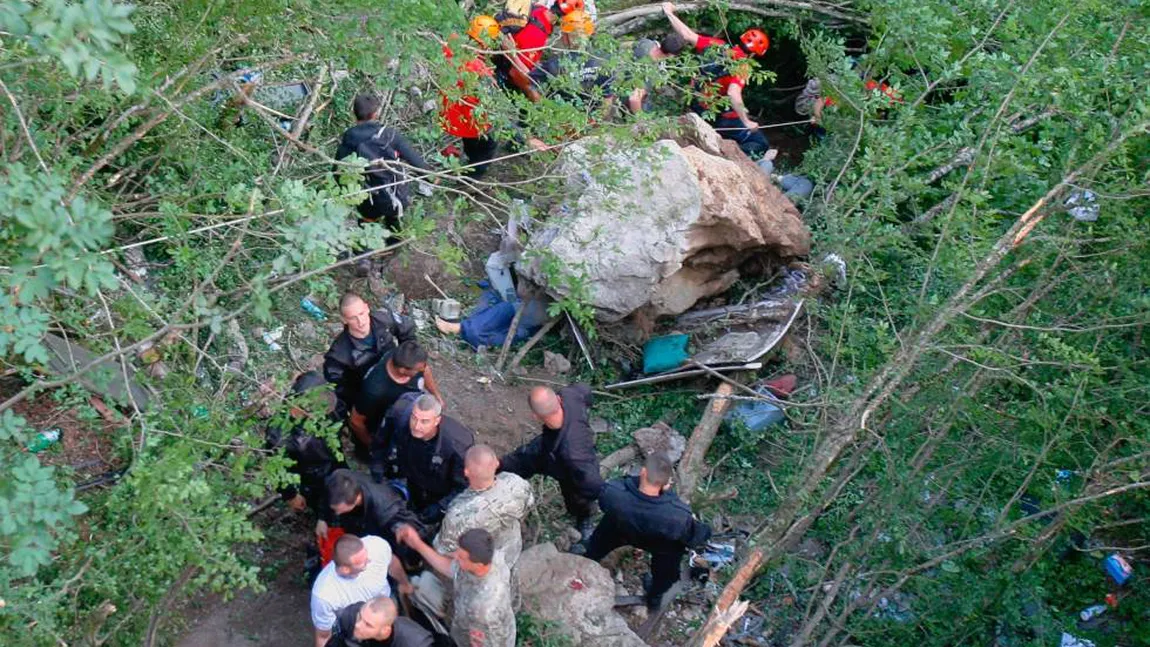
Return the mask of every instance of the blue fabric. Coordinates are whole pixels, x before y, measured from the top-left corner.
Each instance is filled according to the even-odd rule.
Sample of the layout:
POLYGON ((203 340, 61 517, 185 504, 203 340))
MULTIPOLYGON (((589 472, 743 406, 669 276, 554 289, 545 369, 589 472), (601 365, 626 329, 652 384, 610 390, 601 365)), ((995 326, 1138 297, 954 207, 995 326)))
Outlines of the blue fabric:
POLYGON ((522 305, 522 302, 511 303, 504 301, 494 291, 484 290, 476 307, 461 323, 461 336, 473 349, 482 346, 493 347, 502 345, 517 309, 521 305, 527 308, 520 320, 513 339, 513 343, 523 342, 539 330, 546 319, 546 310, 541 301, 534 300, 522 305))
POLYGON ((735 130, 718 130, 722 138, 736 141, 744 153, 751 157, 763 156, 770 147, 767 139, 760 130, 752 131, 746 129, 740 119, 720 116, 712 125, 717 129, 735 128, 735 130))

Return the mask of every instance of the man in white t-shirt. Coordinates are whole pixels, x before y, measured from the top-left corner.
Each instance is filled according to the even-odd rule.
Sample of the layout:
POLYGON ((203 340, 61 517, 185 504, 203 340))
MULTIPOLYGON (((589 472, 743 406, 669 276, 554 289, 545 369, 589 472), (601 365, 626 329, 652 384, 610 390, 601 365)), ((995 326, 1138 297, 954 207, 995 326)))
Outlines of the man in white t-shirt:
POLYGON ((389 575, 396 579, 401 593, 407 594, 411 592, 411 587, 401 564, 386 541, 379 536, 368 536, 361 538, 346 533, 338 539, 335 545, 333 560, 325 566, 316 579, 311 594, 311 617, 315 632, 315 647, 323 647, 330 638, 338 610, 352 604, 390 595, 389 575))

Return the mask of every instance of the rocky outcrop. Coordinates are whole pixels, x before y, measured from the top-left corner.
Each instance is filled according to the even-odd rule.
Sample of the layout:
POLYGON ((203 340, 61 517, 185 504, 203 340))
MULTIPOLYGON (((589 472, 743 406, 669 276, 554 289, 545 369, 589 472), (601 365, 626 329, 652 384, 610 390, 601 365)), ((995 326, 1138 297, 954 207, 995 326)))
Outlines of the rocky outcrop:
POLYGON ((531 547, 522 553, 516 565, 514 576, 518 590, 520 609, 536 617, 553 622, 557 629, 566 633, 577 647, 645 647, 645 643, 630 629, 625 621, 613 609, 616 587, 610 573, 597 563, 579 556, 559 552, 553 544, 547 543, 531 547))
POLYGON ((571 196, 529 243, 527 257, 536 256, 533 262, 521 263, 520 272, 558 298, 584 288, 601 321, 616 322, 642 309, 652 316, 680 314, 693 306, 698 300, 724 291, 740 278, 739 267, 753 257, 764 255, 783 260, 808 254, 811 238, 796 208, 732 142, 720 140, 707 124, 687 118, 676 140, 664 139, 645 147, 622 149, 603 138, 586 138, 566 148, 559 159, 559 172, 566 177, 571 196))

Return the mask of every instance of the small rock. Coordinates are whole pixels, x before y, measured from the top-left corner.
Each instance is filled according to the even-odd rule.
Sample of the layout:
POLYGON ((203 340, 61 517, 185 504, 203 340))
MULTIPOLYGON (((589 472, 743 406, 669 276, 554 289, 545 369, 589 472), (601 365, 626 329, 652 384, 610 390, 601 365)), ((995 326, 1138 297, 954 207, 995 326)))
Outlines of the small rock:
POLYGON ((543 366, 546 371, 552 374, 559 375, 568 373, 571 369, 571 362, 561 355, 545 350, 543 366))
POLYGON ((593 433, 597 435, 608 433, 610 430, 609 424, 604 418, 598 417, 590 418, 589 425, 593 433))
POLYGON ((663 453, 673 462, 677 462, 683 455, 686 445, 686 439, 680 434, 661 420, 650 427, 637 430, 633 433, 633 437, 645 457, 649 456, 655 453, 663 453))
POLYGON ((565 530, 565 536, 572 542, 577 542, 581 540, 582 536, 580 532, 576 529, 572 527, 566 527, 565 530))
POLYGON ((297 333, 306 340, 314 340, 319 336, 319 332, 315 323, 308 320, 303 320, 298 323, 296 327, 297 333))

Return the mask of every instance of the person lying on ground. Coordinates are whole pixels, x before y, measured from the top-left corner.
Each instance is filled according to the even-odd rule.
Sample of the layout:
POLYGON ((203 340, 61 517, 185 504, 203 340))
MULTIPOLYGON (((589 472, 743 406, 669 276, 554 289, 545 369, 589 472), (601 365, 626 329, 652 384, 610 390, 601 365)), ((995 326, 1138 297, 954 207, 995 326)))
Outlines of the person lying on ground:
POLYGON ((383 436, 391 442, 388 462, 396 475, 405 482, 409 495, 409 506, 428 528, 439 523, 452 501, 467 488, 464 457, 467 451, 476 442, 474 433, 454 418, 442 414, 442 402, 430 394, 423 394, 418 396, 410 395, 398 401, 385 418, 383 436))
POLYGON ((428 362, 428 353, 416 340, 407 340, 394 349, 383 354, 364 376, 361 388, 352 408, 348 421, 358 453, 368 452, 368 462, 373 465, 373 475, 382 478, 382 472, 376 474, 374 470, 383 463, 375 464, 384 457, 370 453, 384 446, 380 428, 386 414, 403 395, 410 393, 429 393, 442 403, 443 398, 428 362))
POLYGON ((475 647, 513 647, 516 643, 516 626, 511 593, 511 573, 495 550, 493 536, 487 531, 479 528, 466 531, 458 538, 458 547, 450 556, 441 554, 422 540, 415 528, 403 527, 398 532, 400 539, 417 552, 434 571, 451 580, 453 592, 453 610, 450 633, 456 645, 475 647))
POLYGON ((679 580, 683 559, 689 549, 701 546, 710 538, 711 528, 694 517, 688 505, 670 490, 673 465, 664 455, 656 453, 647 458, 638 476, 611 481, 603 490, 600 502, 604 515, 586 545, 585 557, 598 562, 619 546, 631 546, 649 552, 651 560, 651 582, 646 587, 646 602, 649 609, 658 609, 664 601, 664 594, 679 580))
POLYGON ((332 636, 327 643, 327 647, 432 647, 434 643, 433 635, 410 618, 399 617, 396 603, 388 597, 382 596, 363 602, 359 602, 345 607, 336 614, 337 618, 332 636))
POLYGON ((722 137, 735 141, 748 156, 759 156, 770 148, 766 138, 759 129, 759 124, 750 117, 743 99, 743 89, 750 78, 750 66, 746 63, 753 57, 762 56, 769 49, 769 36, 758 28, 747 29, 741 36, 737 45, 730 48, 723 39, 696 33, 675 15, 673 3, 663 2, 662 8, 673 29, 700 55, 712 47, 723 50, 720 60, 706 64, 700 69, 700 76, 704 81, 697 89, 699 95, 691 108, 702 116, 712 111, 712 104, 724 97, 729 100, 730 109, 720 113, 711 122, 722 137))
POLYGON ((527 340, 541 328, 548 318, 547 313, 548 301, 544 298, 529 294, 520 297, 512 302, 504 300, 493 290, 485 289, 478 303, 468 316, 459 322, 451 322, 436 316, 435 325, 441 333, 460 337, 474 349, 481 347, 494 348, 501 348, 505 340, 517 312, 523 308, 523 315, 519 318, 512 343, 519 343, 527 340))
MULTIPOLYGON (((299 483, 286 485, 278 491, 293 510, 301 512, 309 508, 322 518, 328 508, 324 483, 327 476, 338 469, 347 467, 343 461, 337 459, 325 440, 308 433, 309 414, 299 406, 292 405, 288 412, 289 426, 286 430, 275 424, 269 424, 266 430, 266 447, 271 450, 283 449, 284 455, 293 462, 288 471, 299 476, 299 483)), ((327 383, 319 371, 311 371, 298 376, 292 387, 292 400, 298 402, 305 393, 325 387, 327 383)), ((336 396, 329 388, 321 394, 327 405, 327 418, 316 422, 320 424, 335 422, 336 396)))
POLYGON ((585 384, 576 384, 561 389, 558 393, 547 387, 540 386, 532 389, 529 396, 529 404, 536 419, 542 423, 542 433, 500 460, 502 470, 527 478, 539 474, 544 474, 558 481, 567 512, 575 519, 576 527, 584 538, 588 539, 593 528, 591 517, 604 482, 600 474, 599 460, 595 450, 594 435, 589 425, 589 409, 592 403, 591 388, 585 384))
POLYGON ((327 644, 336 623, 336 613, 351 604, 367 601, 378 596, 388 597, 391 592, 388 576, 395 578, 402 593, 409 594, 411 590, 406 574, 387 541, 377 536, 365 536, 361 538, 351 534, 344 534, 335 543, 334 557, 320 573, 312 586, 310 604, 316 647, 322 647, 327 644))
POLYGON ((416 339, 416 326, 412 320, 392 311, 386 307, 381 307, 373 311, 364 299, 357 294, 349 291, 342 296, 339 306, 340 314, 344 327, 334 340, 324 357, 323 372, 325 379, 334 385, 334 391, 338 401, 337 413, 342 417, 347 414, 356 401, 365 375, 379 360, 382 355, 404 342, 416 339))

